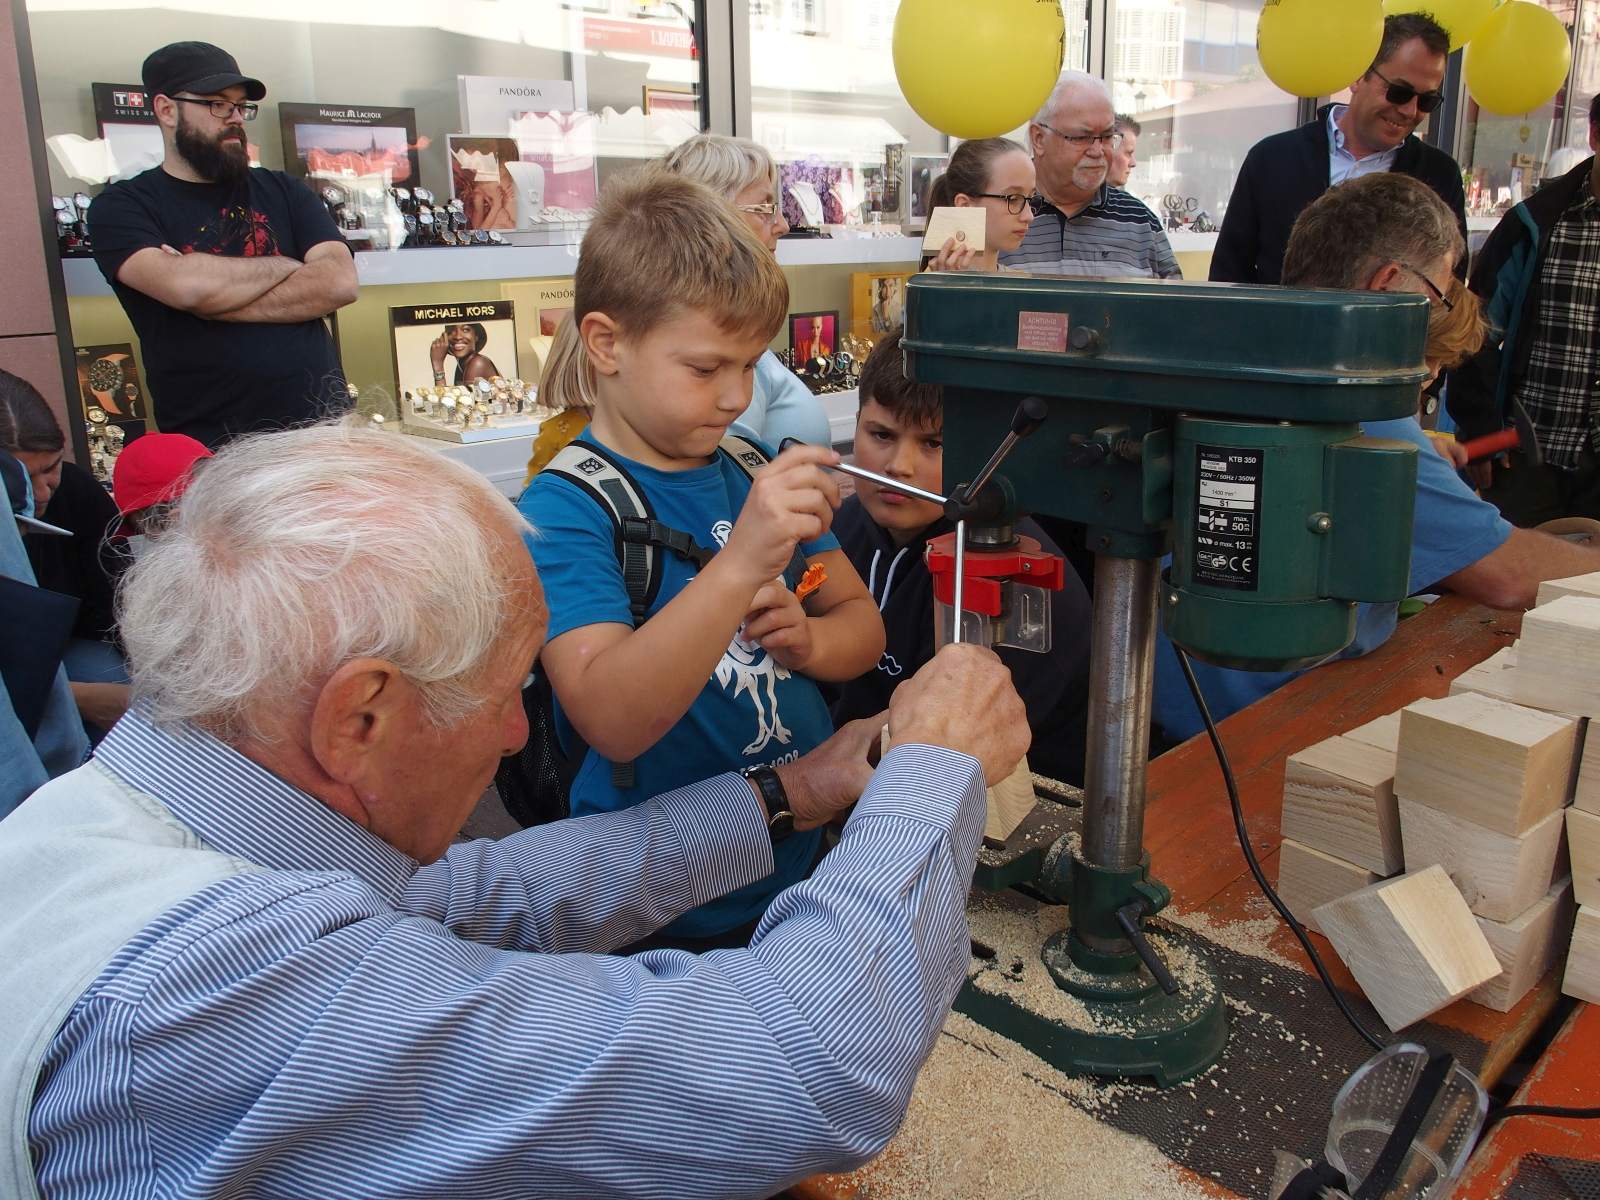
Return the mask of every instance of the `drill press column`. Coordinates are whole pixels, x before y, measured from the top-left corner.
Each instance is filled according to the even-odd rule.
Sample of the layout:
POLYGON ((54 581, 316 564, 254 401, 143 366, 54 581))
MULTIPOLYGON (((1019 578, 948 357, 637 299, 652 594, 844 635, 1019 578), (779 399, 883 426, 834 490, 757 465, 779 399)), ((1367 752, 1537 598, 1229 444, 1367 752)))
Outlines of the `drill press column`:
POLYGON ((1146 768, 1152 698, 1159 566, 1157 560, 1100 557, 1096 561, 1088 720, 1088 744, 1082 836, 1082 856, 1094 865, 1114 869, 1137 867, 1142 859, 1146 768))

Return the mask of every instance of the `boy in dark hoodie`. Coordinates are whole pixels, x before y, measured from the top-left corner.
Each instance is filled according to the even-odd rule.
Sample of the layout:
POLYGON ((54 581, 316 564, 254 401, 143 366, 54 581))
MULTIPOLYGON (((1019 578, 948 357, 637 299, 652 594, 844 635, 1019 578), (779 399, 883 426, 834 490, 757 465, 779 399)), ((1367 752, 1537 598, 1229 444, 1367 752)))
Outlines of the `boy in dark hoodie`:
MULTIPOLYGON (((923 561, 926 541, 954 528, 933 503, 909 499, 865 481, 857 481, 855 495, 844 502, 834 518, 833 531, 880 608, 887 635, 886 650, 874 669, 830 691, 835 723, 883 712, 895 687, 934 656, 933 582, 923 561)), ((1026 705, 1033 738, 1028 760, 1034 772, 1074 785, 1083 783, 1089 667, 1090 601, 1075 571, 1067 570, 1065 589, 1052 595, 1053 649, 1045 655, 1009 648, 999 650, 1026 705)), ((941 388, 905 379, 899 332, 880 340, 865 363, 860 380, 860 403, 854 441, 854 462, 861 467, 929 491, 943 493, 941 388)), ((1037 539, 1048 554, 1061 552, 1032 519, 1023 519, 1017 532, 1037 539)))

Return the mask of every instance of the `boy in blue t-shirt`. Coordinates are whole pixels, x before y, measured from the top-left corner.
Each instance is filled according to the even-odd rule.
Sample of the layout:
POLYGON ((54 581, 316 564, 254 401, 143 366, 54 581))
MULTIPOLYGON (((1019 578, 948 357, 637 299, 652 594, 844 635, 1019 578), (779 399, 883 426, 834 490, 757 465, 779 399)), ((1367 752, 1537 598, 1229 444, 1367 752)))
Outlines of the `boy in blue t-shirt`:
MULTIPOLYGON (((585 238, 575 279, 574 319, 595 376, 594 420, 574 444, 596 446, 633 479, 658 522, 717 552, 701 570, 668 550, 656 551, 661 582, 641 625, 634 627, 610 510, 574 479, 546 471, 535 477, 518 506, 537 531, 529 540, 549 609, 548 639, 541 658, 557 700, 558 731, 569 747, 574 730, 589 748, 571 788, 571 814, 616 810, 715 774, 791 762, 826 740, 833 728, 815 682, 853 678, 876 662, 884 646, 883 624, 865 588, 828 530, 839 497, 823 465, 839 461, 827 447, 796 447, 751 475, 717 447, 750 400, 754 367, 787 314, 787 284, 775 261, 725 203, 699 184, 663 173, 647 172, 608 186, 585 238), (795 597, 792 564, 797 546, 827 579, 804 603, 795 597), (631 786, 612 767, 632 763, 631 786)), ((739 943, 776 893, 807 875, 818 854, 820 831, 812 829, 774 842, 774 874, 688 912, 666 930, 675 939, 739 943)))

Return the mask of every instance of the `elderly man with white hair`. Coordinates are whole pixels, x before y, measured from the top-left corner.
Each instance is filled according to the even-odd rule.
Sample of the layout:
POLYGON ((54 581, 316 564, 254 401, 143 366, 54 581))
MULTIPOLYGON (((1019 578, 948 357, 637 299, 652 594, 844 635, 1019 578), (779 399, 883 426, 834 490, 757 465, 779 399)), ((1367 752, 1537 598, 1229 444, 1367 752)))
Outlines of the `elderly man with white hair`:
POLYGON ((1035 216, 1019 248, 1001 255, 1002 265, 1033 273, 1105 277, 1181 278, 1181 272, 1159 220, 1141 201, 1107 180, 1110 156, 1121 138, 1111 97, 1103 82, 1081 71, 1066 71, 1028 127, 1037 180, 1037 196, 1032 200, 1035 216))
POLYGON ((860 1164, 896 1130, 969 958, 964 904, 984 815, 984 781, 1009 774, 1026 744, 1026 720, 1005 668, 988 651, 952 646, 894 695, 889 748, 875 773, 866 760, 878 723, 860 721, 779 773, 789 797, 782 812, 734 773, 616 812, 527 830, 503 840, 451 844, 499 761, 527 736, 520 689, 544 637, 544 607, 518 515, 483 479, 407 438, 327 425, 242 440, 222 451, 186 495, 174 525, 130 572, 121 603, 136 704, 85 766, 40 788, 0 828, 0 1091, 10 1118, 0 1145, 0 1192, 10 1197, 169 1196, 765 1196, 805 1173, 860 1164), (606 956, 693 906, 770 871, 772 839, 838 815, 860 795, 839 841, 807 881, 779 894, 747 949, 606 956))

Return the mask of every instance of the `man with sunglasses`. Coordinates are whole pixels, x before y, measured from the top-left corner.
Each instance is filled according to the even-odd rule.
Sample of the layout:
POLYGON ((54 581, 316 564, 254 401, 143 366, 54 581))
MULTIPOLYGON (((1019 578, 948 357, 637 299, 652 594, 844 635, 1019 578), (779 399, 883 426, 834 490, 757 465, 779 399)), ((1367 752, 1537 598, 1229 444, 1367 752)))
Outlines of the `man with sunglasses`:
MULTIPOLYGON (((1374 64, 1351 87, 1350 103, 1323 106, 1312 123, 1263 139, 1249 151, 1237 179, 1223 219, 1210 271, 1213 282, 1279 283, 1290 230, 1302 210, 1330 187, 1369 174, 1390 171, 1414 177, 1432 189, 1452 209, 1465 239, 1466 227, 1461 169, 1449 155, 1417 138, 1414 131, 1441 103, 1450 35, 1425 13, 1406 13, 1385 18, 1383 36, 1374 64)), ((1465 278, 1464 259, 1456 272, 1465 278)))
POLYGON ((1066 71, 1028 128, 1039 193, 1032 201, 1035 216, 1019 248, 1000 255, 1001 264, 1031 273, 1107 277, 1178 277, 1182 275, 1160 222, 1142 202, 1107 180, 1112 157, 1121 139, 1112 102, 1104 83, 1080 71, 1066 71))
POLYGON ((324 317, 355 299, 358 285, 353 256, 324 207, 302 182, 280 172, 251 168, 246 124, 255 119, 265 86, 242 73, 232 55, 206 42, 180 42, 161 48, 145 59, 141 75, 163 134, 165 153, 162 164, 108 188, 93 202, 88 219, 96 260, 139 335, 156 422, 164 432, 184 433, 212 447, 248 431, 303 423, 349 408, 348 391, 324 317))
MULTIPOLYGON (((1538 439, 1542 460, 1536 464, 1520 451, 1510 454, 1508 470, 1488 461, 1475 465, 1477 482, 1508 519, 1524 528, 1569 515, 1600 519, 1600 344, 1600 159, 1592 155, 1547 183, 1502 218, 1476 258, 1470 285, 1486 305, 1493 333, 1481 352, 1450 375, 1448 406, 1463 439, 1500 431, 1515 404, 1525 409, 1538 439)), ((1600 95, 1589 106, 1588 139, 1590 151, 1600 149, 1600 95)))

